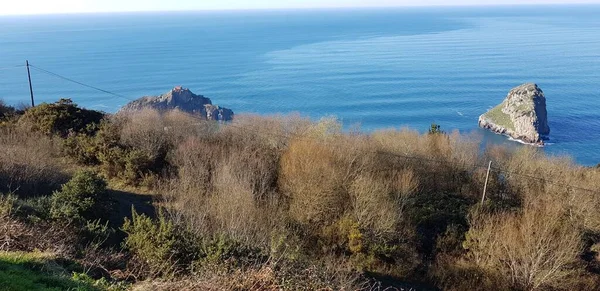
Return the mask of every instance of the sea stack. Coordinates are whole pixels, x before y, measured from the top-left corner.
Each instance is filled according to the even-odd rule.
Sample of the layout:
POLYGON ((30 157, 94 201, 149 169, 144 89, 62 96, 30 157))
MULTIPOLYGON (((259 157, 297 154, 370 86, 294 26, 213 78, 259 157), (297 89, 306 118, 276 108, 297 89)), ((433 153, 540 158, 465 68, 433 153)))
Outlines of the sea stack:
POLYGON ((544 145, 544 139, 549 135, 550 131, 547 118, 546 99, 542 90, 535 84, 531 83, 527 83, 512 89, 508 94, 505 100, 500 104, 479 117, 479 126, 499 134, 503 134, 529 144, 544 145))
POLYGON ((193 94, 189 89, 178 86, 166 93, 158 96, 145 96, 131 102, 122 107, 118 112, 128 112, 137 111, 145 108, 149 108, 157 110, 161 112, 177 109, 187 113, 199 115, 208 120, 212 120, 229 121, 233 119, 234 114, 232 110, 212 104, 211 100, 201 95, 193 94))

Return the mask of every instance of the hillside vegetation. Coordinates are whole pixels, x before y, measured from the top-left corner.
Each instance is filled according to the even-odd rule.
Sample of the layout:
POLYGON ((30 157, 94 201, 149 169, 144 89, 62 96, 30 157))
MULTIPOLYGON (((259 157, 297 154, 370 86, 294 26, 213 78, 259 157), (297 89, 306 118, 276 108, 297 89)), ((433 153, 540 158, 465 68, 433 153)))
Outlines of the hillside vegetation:
POLYGON ((316 122, 297 116, 237 116, 234 122, 225 124, 203 121, 176 110, 163 114, 150 110, 124 115, 109 115, 81 108, 67 99, 21 111, 0 104, 0 261, 0 280, 20 280, 0 290, 30 290, 35 285, 38 290, 275 290, 571 290, 600 290, 600 169, 578 166, 567 157, 547 157, 536 148, 524 147, 515 150, 493 145, 483 150, 477 137, 441 131, 437 125, 424 135, 409 129, 393 129, 367 133, 342 131, 340 123, 332 117, 316 122), (485 201, 481 203, 488 160, 492 161, 485 201), (13 257, 28 256, 37 263, 18 261, 13 257))

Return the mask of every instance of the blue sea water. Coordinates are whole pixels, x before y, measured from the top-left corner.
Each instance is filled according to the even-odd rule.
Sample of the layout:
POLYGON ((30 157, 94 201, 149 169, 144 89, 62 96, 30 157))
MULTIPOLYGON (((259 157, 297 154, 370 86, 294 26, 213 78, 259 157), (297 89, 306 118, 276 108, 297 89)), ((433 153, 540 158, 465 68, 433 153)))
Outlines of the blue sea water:
MULTIPOLYGON (((359 124, 364 131, 407 126, 424 132, 433 121, 447 130, 475 131, 489 141, 506 142, 504 138, 477 128, 478 116, 502 101, 511 88, 525 82, 537 82, 546 94, 552 143, 543 150, 553 155, 572 155, 578 163, 591 166, 600 162, 600 6, 545 6, 365 9, 280 11, 252 11, 24 16, 0 16, 0 98, 11 104, 30 102, 25 67, 13 68, 28 59, 34 65, 100 88, 134 98, 164 93, 176 85, 183 85, 238 113, 250 112, 264 114, 298 112, 316 119, 333 114, 348 126, 359 124)), ((67 97, 86 107, 113 112, 128 101, 33 70, 32 75, 36 100, 40 102, 54 102, 60 97, 67 97)))

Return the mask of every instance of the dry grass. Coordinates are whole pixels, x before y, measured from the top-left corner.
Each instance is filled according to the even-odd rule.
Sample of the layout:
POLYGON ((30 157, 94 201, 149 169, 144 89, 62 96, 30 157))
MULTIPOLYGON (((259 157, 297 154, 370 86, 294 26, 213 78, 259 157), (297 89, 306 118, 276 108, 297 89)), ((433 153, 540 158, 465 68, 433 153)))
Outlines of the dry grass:
POLYGON ((163 281, 157 280, 142 282, 134 286, 132 290, 251 290, 360 290, 383 290, 376 282, 370 282, 357 273, 343 269, 338 265, 331 264, 307 267, 303 266, 282 266, 272 262, 262 264, 241 268, 231 269, 223 265, 214 265, 206 266, 193 276, 174 281, 163 281))
POLYGON ((13 192, 23 195, 30 196, 44 194, 48 194, 65 180, 62 163, 59 156, 61 151, 55 140, 43 135, 24 131, 18 128, 5 127, 0 129, 0 191, 13 192))

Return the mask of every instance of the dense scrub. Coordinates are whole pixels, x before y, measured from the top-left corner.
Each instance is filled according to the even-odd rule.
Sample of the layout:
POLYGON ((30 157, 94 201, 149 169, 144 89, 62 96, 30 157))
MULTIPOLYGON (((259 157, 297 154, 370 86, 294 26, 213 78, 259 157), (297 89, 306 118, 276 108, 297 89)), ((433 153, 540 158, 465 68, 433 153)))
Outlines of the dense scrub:
POLYGON ((344 132, 336 119, 327 118, 315 123, 297 116, 275 117, 240 116, 231 124, 208 123, 176 111, 162 114, 149 110, 125 116, 81 117, 83 110, 71 103, 60 102, 53 107, 28 109, 22 117, 1 127, 0 148, 17 154, 0 155, 0 180, 5 193, 0 200, 1 227, 6 230, 0 240, 0 248, 7 250, 49 249, 82 266, 92 277, 137 283, 134 287, 145 289, 247 290, 252 289, 375 289, 384 287, 455 290, 591 290, 600 288, 600 212, 600 193, 582 189, 599 190, 600 171, 575 165, 567 158, 551 158, 534 148, 522 147, 517 150, 492 146, 482 151, 477 137, 445 132, 435 124, 425 135, 408 129, 376 131, 372 133, 344 132), (140 213, 131 205, 123 205, 132 211, 114 216, 122 194, 109 194, 115 188, 156 192, 157 215, 140 213), (484 203, 481 199, 488 161, 493 162, 484 203), (33 232, 43 239, 35 243, 27 239, 33 232), (42 120, 51 120, 53 125, 33 126, 42 120), (59 237, 52 245, 41 242, 59 237), (31 160, 19 153, 33 153, 31 160), (43 191, 49 184, 54 192, 43 191), (69 124, 69 118, 80 120, 69 124))

